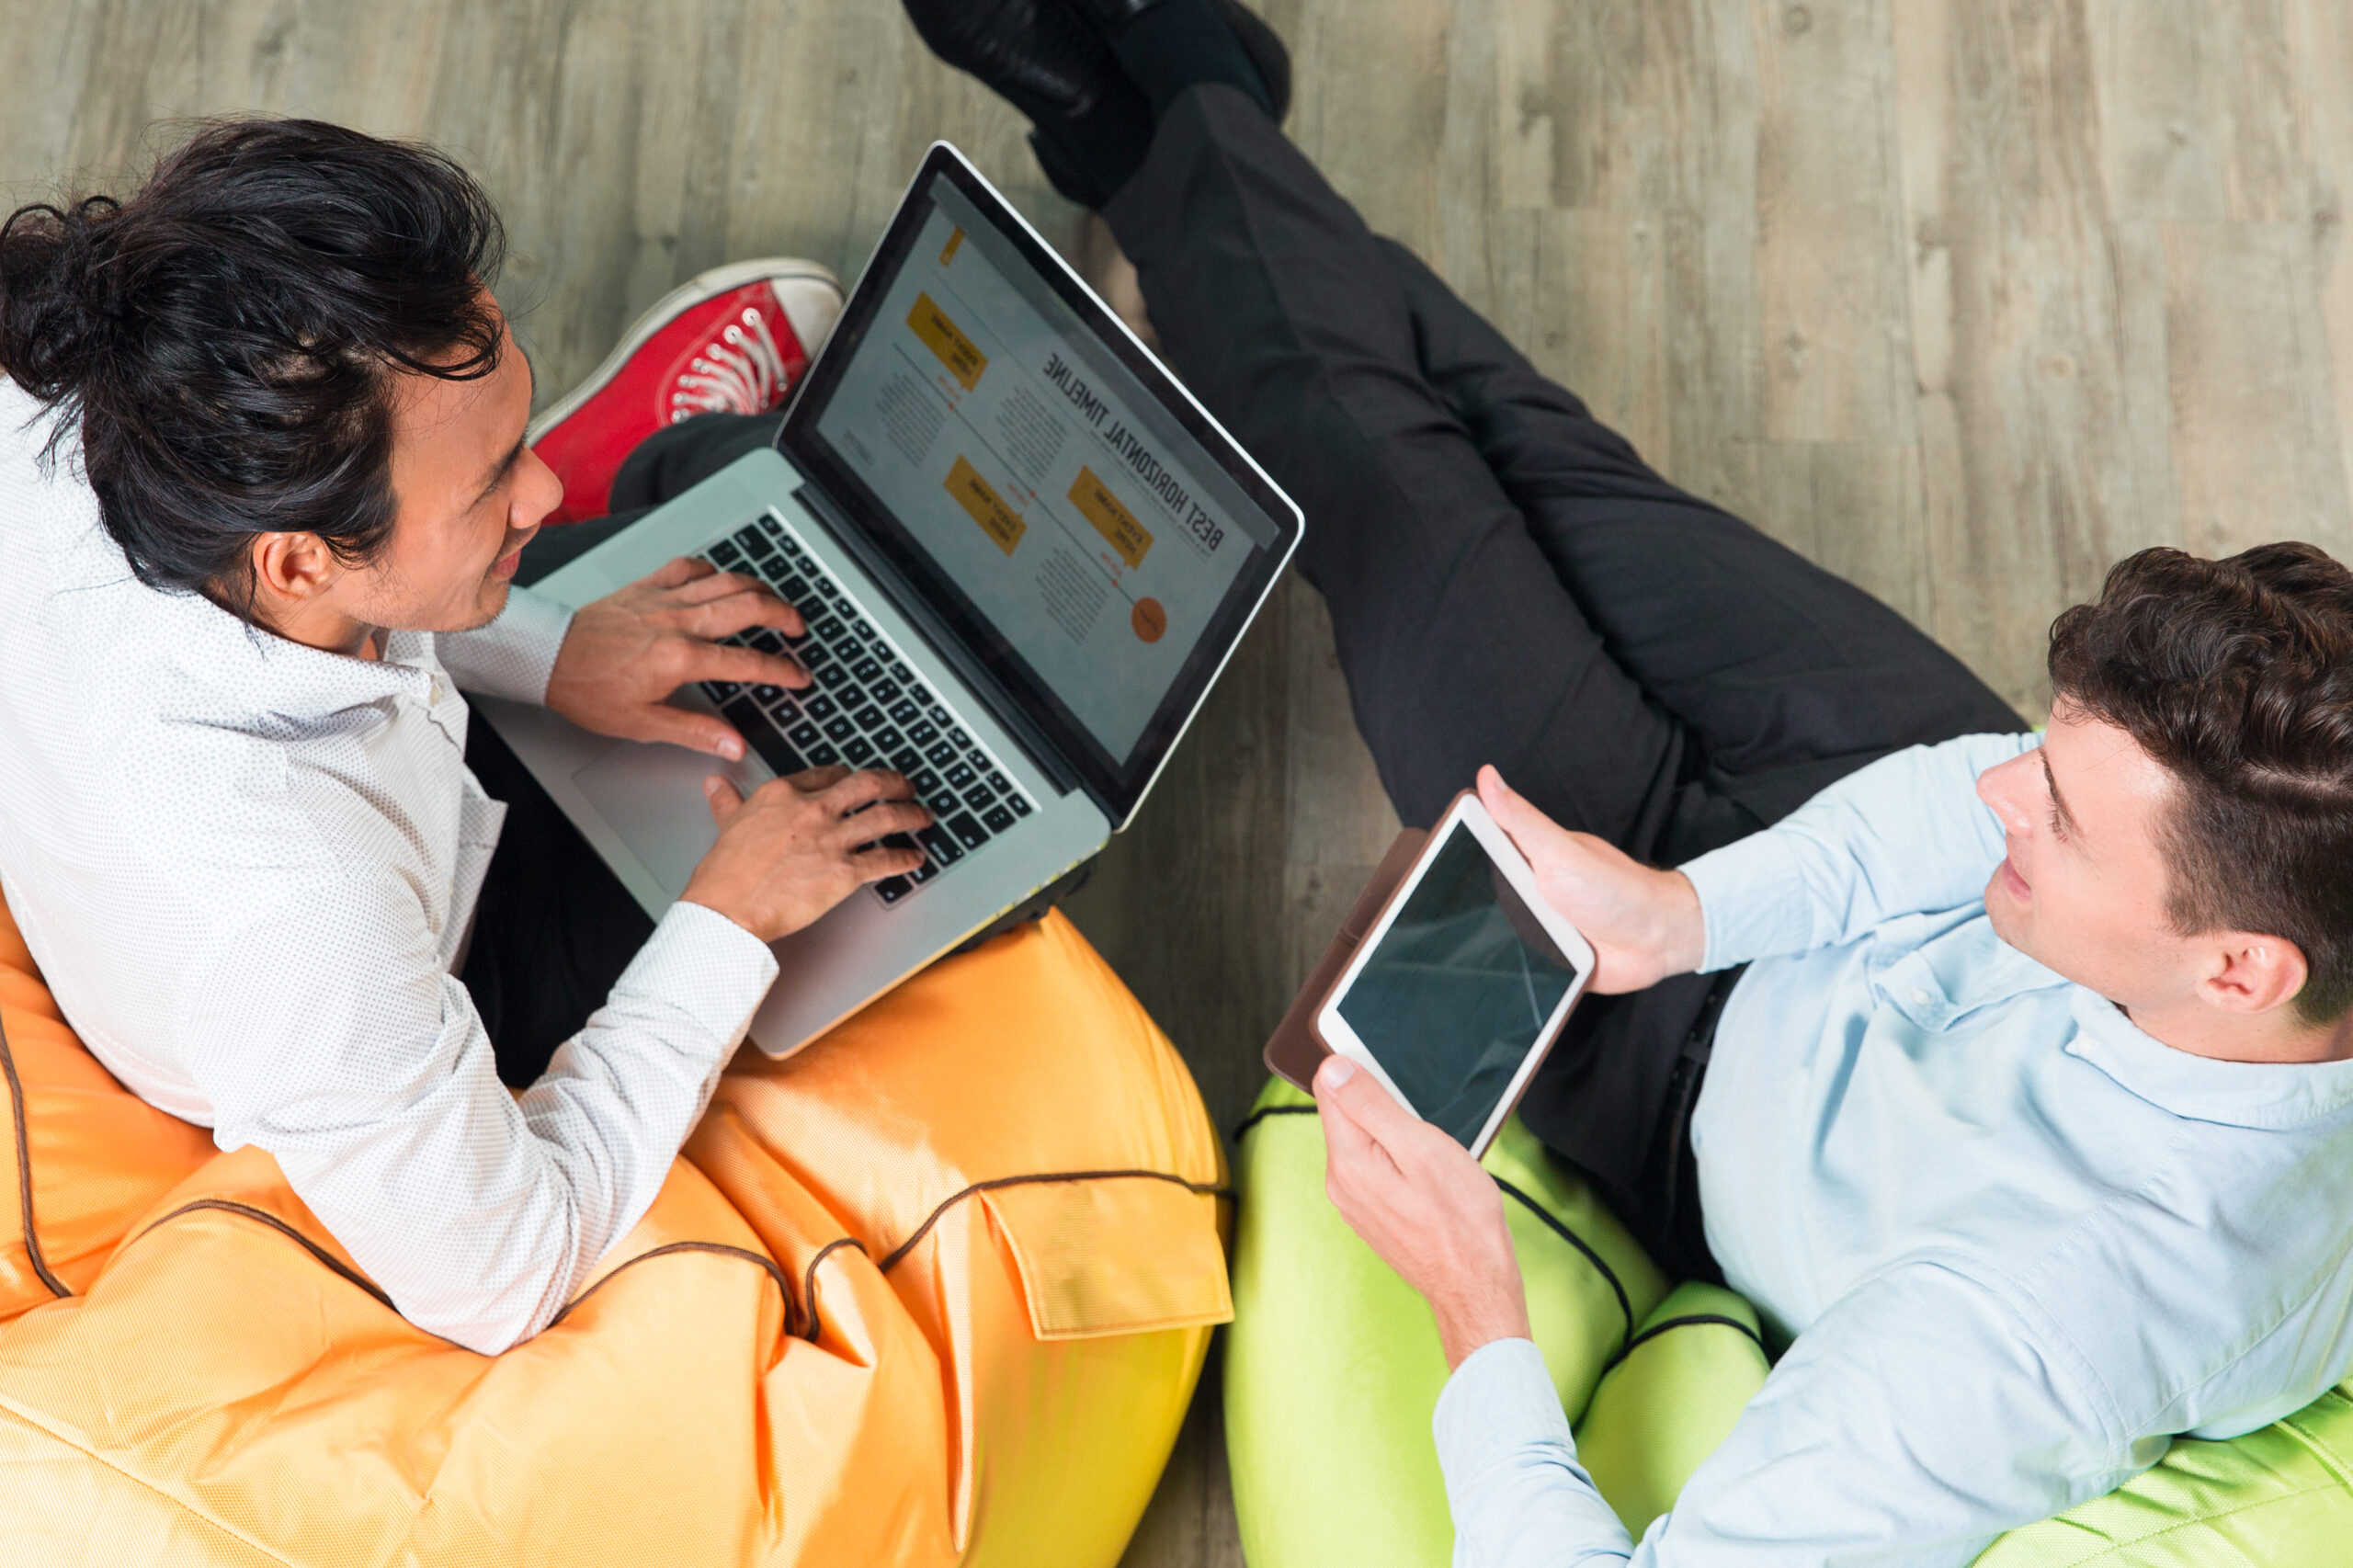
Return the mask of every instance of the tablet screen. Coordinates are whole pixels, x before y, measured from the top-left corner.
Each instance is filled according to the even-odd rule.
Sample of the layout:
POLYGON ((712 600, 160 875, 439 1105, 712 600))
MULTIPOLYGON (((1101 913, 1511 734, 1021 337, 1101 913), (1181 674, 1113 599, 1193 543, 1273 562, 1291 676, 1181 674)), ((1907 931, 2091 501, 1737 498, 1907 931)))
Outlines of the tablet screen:
POLYGON ((1578 975, 1472 833, 1458 820, 1339 1004, 1337 1011, 1418 1113, 1470 1147, 1578 975))

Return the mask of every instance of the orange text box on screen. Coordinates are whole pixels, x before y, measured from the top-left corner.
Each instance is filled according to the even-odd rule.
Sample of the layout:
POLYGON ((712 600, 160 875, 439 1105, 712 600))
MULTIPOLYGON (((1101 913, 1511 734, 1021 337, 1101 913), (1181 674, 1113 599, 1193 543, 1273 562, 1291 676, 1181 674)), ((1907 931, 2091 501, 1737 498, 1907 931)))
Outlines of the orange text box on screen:
POLYGON ((964 457, 957 457, 944 487, 1009 558, 1026 531, 1026 522, 964 457))
POLYGON ((1068 498, 1121 557, 1131 569, 1139 568, 1154 540, 1139 520, 1109 490, 1091 469, 1082 467, 1069 492, 1068 498))
POLYGON ((967 392, 975 388, 989 360, 927 293, 919 293, 907 320, 908 326, 936 355, 967 392))

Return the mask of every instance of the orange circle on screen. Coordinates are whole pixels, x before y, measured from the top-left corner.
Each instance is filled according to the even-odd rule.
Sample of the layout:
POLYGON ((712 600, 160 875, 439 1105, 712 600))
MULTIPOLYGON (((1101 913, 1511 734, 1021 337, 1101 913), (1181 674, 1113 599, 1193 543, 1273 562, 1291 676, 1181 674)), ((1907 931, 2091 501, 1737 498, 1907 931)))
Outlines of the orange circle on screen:
POLYGON ((1154 598, 1147 597, 1135 602, 1131 614, 1131 625, 1139 639, 1147 643, 1156 642, 1165 633, 1167 619, 1164 607, 1154 598))

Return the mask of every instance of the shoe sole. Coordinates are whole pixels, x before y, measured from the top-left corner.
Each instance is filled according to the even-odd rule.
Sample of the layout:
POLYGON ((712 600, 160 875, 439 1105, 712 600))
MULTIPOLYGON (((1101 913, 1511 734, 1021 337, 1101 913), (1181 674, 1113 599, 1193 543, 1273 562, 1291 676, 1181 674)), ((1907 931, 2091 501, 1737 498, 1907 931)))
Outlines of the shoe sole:
POLYGON ((578 411, 608 385, 639 350, 676 316, 695 305, 755 282, 818 284, 831 293, 831 310, 820 323, 813 301, 801 301, 801 311, 781 287, 778 297, 810 363, 813 363, 846 300, 838 276, 818 263, 785 258, 764 258, 728 264, 705 271, 671 290, 638 317, 597 369, 558 402, 534 418, 527 427, 526 445, 536 443, 551 428, 578 411))

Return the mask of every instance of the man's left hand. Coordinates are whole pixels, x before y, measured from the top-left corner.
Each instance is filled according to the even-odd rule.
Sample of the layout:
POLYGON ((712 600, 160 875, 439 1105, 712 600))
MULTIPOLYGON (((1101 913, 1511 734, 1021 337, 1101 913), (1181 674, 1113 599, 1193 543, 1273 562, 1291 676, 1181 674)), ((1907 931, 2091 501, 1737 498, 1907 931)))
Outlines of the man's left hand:
POLYGON ((1326 1143, 1326 1192, 1345 1220, 1431 1307, 1449 1369, 1493 1339, 1530 1336, 1525 1292, 1497 1186, 1452 1137, 1407 1110, 1356 1063, 1336 1054, 1323 1062, 1313 1082, 1326 1143))
POLYGON ((715 641, 755 628, 767 627, 796 639, 806 631, 801 615, 756 578, 724 573, 698 559, 679 557, 647 577, 576 611, 555 661, 545 697, 545 706, 592 732, 631 740, 666 743, 738 761, 744 755, 745 740, 722 719, 673 707, 666 700, 680 686, 704 680, 801 687, 811 683, 807 672, 790 657, 715 641))

